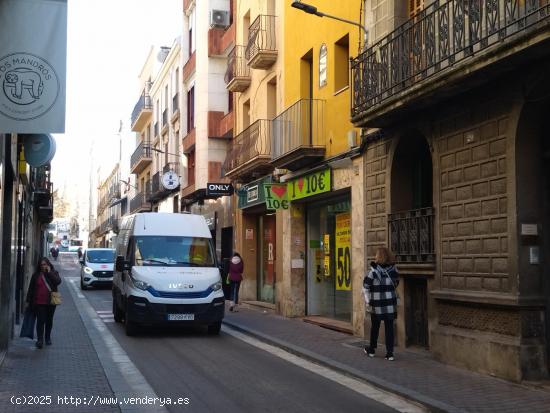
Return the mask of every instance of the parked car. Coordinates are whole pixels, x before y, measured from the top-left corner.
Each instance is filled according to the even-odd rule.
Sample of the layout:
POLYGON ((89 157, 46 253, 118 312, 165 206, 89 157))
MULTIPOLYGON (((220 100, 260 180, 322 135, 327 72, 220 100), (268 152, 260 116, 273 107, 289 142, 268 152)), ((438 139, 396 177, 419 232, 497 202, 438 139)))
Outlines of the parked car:
POLYGON ((89 287, 96 287, 112 284, 115 259, 115 249, 107 248, 89 248, 84 253, 80 261, 81 264, 80 279, 81 290, 85 290, 89 287))
POLYGON ((224 313, 224 297, 221 278, 212 242, 211 233, 203 216, 189 214, 167 213, 141 213, 127 216, 123 219, 118 236, 117 256, 113 281, 113 312, 115 321, 120 322, 125 321, 126 335, 133 335, 139 326, 155 324, 173 325, 207 325, 209 334, 219 334, 224 313))

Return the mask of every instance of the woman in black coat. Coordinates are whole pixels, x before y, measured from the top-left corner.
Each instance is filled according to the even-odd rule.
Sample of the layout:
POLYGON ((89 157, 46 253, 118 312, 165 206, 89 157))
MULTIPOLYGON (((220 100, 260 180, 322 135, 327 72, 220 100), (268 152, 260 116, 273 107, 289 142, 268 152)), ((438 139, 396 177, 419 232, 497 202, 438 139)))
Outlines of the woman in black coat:
POLYGON ((50 304, 50 292, 58 292, 58 286, 61 282, 61 278, 49 260, 45 256, 39 260, 35 273, 32 275, 27 293, 26 301, 36 314, 37 318, 36 326, 37 336, 37 340, 36 345, 39 349, 43 347, 44 339, 45 338, 46 345, 51 345, 51 332, 53 325, 53 318, 56 306, 50 304))

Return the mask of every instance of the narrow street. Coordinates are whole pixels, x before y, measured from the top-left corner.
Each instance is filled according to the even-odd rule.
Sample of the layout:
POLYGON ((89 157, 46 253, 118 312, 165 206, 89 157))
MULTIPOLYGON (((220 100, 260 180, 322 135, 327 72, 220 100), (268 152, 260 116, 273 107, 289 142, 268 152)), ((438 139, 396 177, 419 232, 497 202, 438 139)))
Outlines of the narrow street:
MULTIPOLYGON (((96 289, 80 291, 78 275, 80 268, 75 254, 61 254, 57 266, 68 287, 72 290, 71 297, 77 296, 76 305, 80 308, 91 305, 95 314, 103 323, 160 398, 188 398, 193 411, 226 411, 230 412, 249 411, 302 411, 331 412, 335 411, 358 412, 370 411, 377 412, 396 411, 385 405, 375 401, 356 391, 282 359, 234 337, 231 329, 225 326, 219 337, 208 336, 202 328, 175 331, 166 329, 146 329, 136 337, 126 337, 122 325, 115 323, 111 311, 111 289, 96 289)), ((58 337, 63 334, 63 326, 57 324, 55 329, 58 337)), ((180 411, 187 406, 167 407, 169 411, 180 411)), ((415 406, 409 405, 404 411, 415 411, 415 406)), ((385 396, 390 403, 401 402, 385 396)))

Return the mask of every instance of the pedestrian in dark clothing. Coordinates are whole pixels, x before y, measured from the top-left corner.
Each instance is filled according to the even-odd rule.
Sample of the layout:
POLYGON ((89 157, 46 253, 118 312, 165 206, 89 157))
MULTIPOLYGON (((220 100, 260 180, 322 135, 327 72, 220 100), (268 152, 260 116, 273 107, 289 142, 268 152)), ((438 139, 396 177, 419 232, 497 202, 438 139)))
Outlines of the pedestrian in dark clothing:
POLYGON ((385 332, 386 354, 385 358, 390 361, 394 361, 394 321, 397 317, 397 295, 396 288, 399 283, 399 275, 396 267, 393 263, 394 259, 388 248, 382 247, 377 250, 374 262, 371 262, 371 269, 364 279, 363 284, 367 309, 371 314, 371 320, 370 345, 364 348, 365 353, 370 357, 374 357, 378 339, 380 324, 384 321, 385 332))
POLYGON ((59 254, 59 250, 56 244, 50 249, 50 254, 56 261, 59 254))
POLYGON ((82 258, 83 254, 82 247, 79 247, 77 251, 79 261, 82 258))
POLYGON ((61 278, 49 260, 45 256, 39 260, 35 273, 32 275, 27 293, 26 301, 36 314, 37 318, 36 328, 37 336, 36 346, 42 349, 45 337, 46 345, 51 345, 51 333, 53 325, 53 318, 56 306, 50 304, 50 292, 58 292, 58 286, 61 282, 61 278))
POLYGON ((231 300, 229 310, 237 312, 238 301, 238 297, 240 285, 243 278, 244 265, 242 258, 239 253, 235 252, 232 257, 230 261, 229 268, 229 278, 231 286, 231 300))

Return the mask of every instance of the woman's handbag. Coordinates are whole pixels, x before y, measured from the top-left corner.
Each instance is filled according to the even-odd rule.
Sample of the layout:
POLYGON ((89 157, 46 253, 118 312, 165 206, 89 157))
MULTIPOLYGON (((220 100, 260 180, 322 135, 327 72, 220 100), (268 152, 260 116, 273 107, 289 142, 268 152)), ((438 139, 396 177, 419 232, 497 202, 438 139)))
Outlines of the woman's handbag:
POLYGON ((29 305, 26 307, 24 314, 23 322, 22 324, 20 333, 20 337, 27 337, 34 340, 34 334, 36 319, 36 314, 29 305))
POLYGON ((45 275, 41 275, 44 277, 44 281, 50 293, 50 305, 60 305, 62 302, 62 300, 60 292, 51 291, 51 289, 49 285, 44 276, 45 275))
POLYGON ((51 292, 50 295, 50 304, 53 305, 60 305, 62 302, 61 294, 58 292, 51 292))

